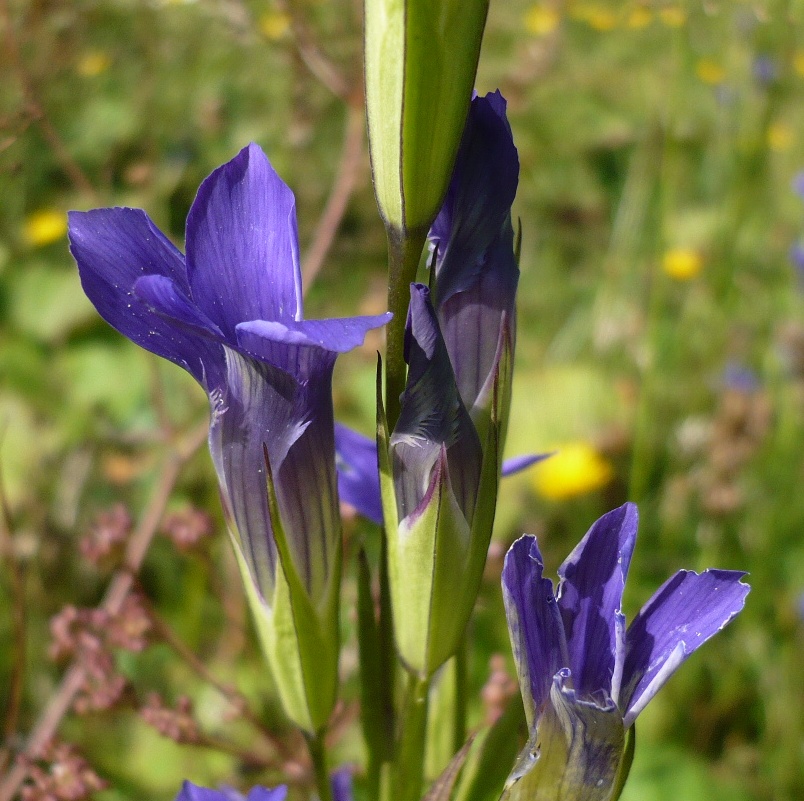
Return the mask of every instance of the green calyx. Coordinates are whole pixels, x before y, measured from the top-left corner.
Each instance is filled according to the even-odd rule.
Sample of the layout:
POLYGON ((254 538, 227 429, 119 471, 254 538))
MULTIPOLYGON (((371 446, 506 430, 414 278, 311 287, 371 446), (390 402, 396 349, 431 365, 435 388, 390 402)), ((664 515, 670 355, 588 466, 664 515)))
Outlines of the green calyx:
POLYGON ((339 596, 342 555, 338 547, 324 593, 317 600, 311 598, 293 562, 288 541, 279 515, 272 475, 268 464, 267 487, 272 526, 279 556, 273 596, 266 600, 251 575, 236 537, 232 536, 235 552, 263 651, 271 670, 284 711, 292 721, 310 736, 318 735, 325 727, 336 701, 338 680, 339 630, 339 596))

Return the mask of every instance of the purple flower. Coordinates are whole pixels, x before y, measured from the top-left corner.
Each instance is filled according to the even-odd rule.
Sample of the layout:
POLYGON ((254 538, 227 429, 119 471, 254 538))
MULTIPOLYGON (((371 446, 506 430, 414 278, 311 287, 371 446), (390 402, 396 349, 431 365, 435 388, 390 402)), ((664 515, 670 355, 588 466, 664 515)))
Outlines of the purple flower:
POLYGON ((435 306, 462 400, 475 418, 474 406, 487 407, 491 400, 493 382, 506 342, 512 351, 515 334, 515 297, 519 276, 510 211, 516 192, 519 174, 519 160, 506 114, 506 101, 498 91, 473 98, 447 196, 429 234, 431 246, 436 252, 435 306))
MULTIPOLYGON (((378 525, 382 525, 383 519, 376 440, 359 433, 341 424, 335 423, 335 434, 336 463, 338 475, 338 489, 340 500, 355 508, 357 512, 378 525)), ((548 457, 549 454, 527 454, 506 459, 502 466, 502 477, 515 474, 548 457)))
POLYGON ((263 443, 267 448, 284 522, 300 572, 312 594, 327 580, 327 554, 337 547, 338 523, 335 483, 331 377, 336 356, 360 344, 367 330, 384 324, 388 316, 309 321, 303 319, 294 197, 258 146, 253 143, 203 181, 188 217, 186 235, 187 257, 183 256, 140 209, 115 208, 70 213, 70 242, 85 291, 105 320, 139 345, 186 368, 208 392, 212 409, 210 445, 226 508, 239 535, 245 559, 265 598, 273 592, 276 554, 266 500, 263 443))
POLYGON ((273 789, 257 786, 253 787, 246 796, 230 788, 216 790, 199 786, 185 780, 174 801, 285 801, 287 794, 287 788, 283 786, 273 789))
POLYGON ((804 199, 804 171, 799 171, 793 178, 791 182, 791 187, 796 194, 801 198, 804 199))
MULTIPOLYGON (((302 727, 319 726, 330 701, 318 703, 316 712, 298 710, 299 667, 288 656, 288 645, 273 618, 278 583, 300 584, 313 606, 327 619, 321 621, 321 638, 332 640, 340 575, 340 523, 336 485, 331 379, 336 356, 361 344, 367 330, 383 325, 389 315, 308 321, 303 316, 294 197, 258 146, 253 143, 203 181, 187 218, 185 258, 158 229, 143 210, 119 208, 70 213, 70 243, 86 294, 109 323, 137 344, 186 368, 206 390, 211 404, 210 446, 227 519, 255 613, 269 621, 259 627, 267 653, 277 648, 272 664, 289 675, 276 677, 287 711, 302 727), (281 571, 266 489, 266 456, 271 469, 279 516, 290 554, 281 571)), ((337 663, 337 645, 329 642, 332 660, 337 663)), ((334 698, 334 685, 325 694, 334 698)))
POLYGON ((557 780, 589 799, 608 799, 623 759, 625 732, 655 694, 687 657, 728 623, 742 608, 750 588, 740 580, 746 573, 712 569, 699 574, 680 570, 655 593, 626 630, 621 598, 636 538, 638 517, 635 505, 627 504, 598 519, 560 568, 558 590, 542 575, 543 563, 535 536, 522 536, 507 553, 502 579, 508 625, 532 740, 509 781, 510 797, 542 798, 537 789, 557 780), (533 795, 517 796, 512 790, 519 783, 533 795), (550 758, 538 760, 538 749, 550 751, 550 758))

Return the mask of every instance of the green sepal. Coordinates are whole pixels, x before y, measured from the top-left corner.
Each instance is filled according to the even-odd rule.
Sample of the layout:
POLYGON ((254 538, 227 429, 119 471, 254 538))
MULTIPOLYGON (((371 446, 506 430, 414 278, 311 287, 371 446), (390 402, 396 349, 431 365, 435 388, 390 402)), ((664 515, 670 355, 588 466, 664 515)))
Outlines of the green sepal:
POLYGON ((559 799, 570 801, 612 801, 623 761, 626 754, 625 733, 621 714, 615 706, 605 710, 589 702, 578 702, 568 697, 554 684, 547 704, 530 739, 520 754, 506 784, 500 801, 555 801, 559 799))
POLYGON ((376 438, 377 442, 381 497, 384 521, 386 532, 398 529, 398 515, 390 452, 390 435, 383 402, 382 359, 378 353, 376 380, 376 401, 377 415, 376 438))
POLYGON ((334 561, 325 591, 317 604, 312 601, 295 567, 279 512, 272 474, 266 452, 266 466, 268 503, 274 537, 279 557, 272 599, 264 599, 250 575, 239 544, 235 542, 235 552, 244 582, 263 651, 271 669, 284 710, 290 719, 309 735, 316 735, 323 730, 335 704, 337 694, 339 641, 339 594, 342 556, 340 548, 336 548, 334 561))
POLYGON ((448 186, 471 99, 489 0, 365 0, 365 75, 368 128, 374 185, 379 207, 388 228, 405 235, 412 231, 428 229, 438 211, 448 186))
POLYGON ((446 454, 442 451, 431 477, 430 500, 413 521, 405 519, 394 529, 388 528, 389 573, 397 648, 401 659, 409 670, 424 678, 430 677, 455 651, 461 639, 471 608, 467 609, 462 585, 456 594, 456 577, 464 577, 469 567, 471 531, 450 487, 447 473, 446 454))
POLYGON ((635 753, 636 739, 636 724, 634 723, 626 730, 625 751, 614 786, 614 791, 611 797, 611 801, 618 801, 622 793, 631 770, 635 753))

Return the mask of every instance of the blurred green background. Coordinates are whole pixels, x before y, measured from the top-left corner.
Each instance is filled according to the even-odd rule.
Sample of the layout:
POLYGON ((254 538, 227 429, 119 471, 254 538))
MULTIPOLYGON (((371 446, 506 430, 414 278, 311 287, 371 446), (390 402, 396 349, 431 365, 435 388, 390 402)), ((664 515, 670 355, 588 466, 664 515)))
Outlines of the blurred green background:
MULTIPOLYGON (((640 505, 641 529, 626 596, 630 617, 673 570, 712 567, 748 569, 753 590, 742 616, 686 664, 640 718, 638 749, 625 800, 793 801, 804 797, 804 278, 789 251, 804 233, 804 203, 790 185, 804 163, 804 2, 719 0, 685 3, 492 0, 477 86, 482 93, 499 87, 506 97, 523 170, 515 208, 523 233, 516 385, 508 451, 561 449, 553 461, 505 483, 495 535, 503 544, 525 531, 539 535, 551 574, 596 516, 629 498, 640 505)), ((82 557, 79 546, 97 512, 120 502, 137 518, 146 501, 163 448, 165 418, 183 432, 203 423, 208 404, 193 380, 135 347, 104 324, 84 297, 65 241, 65 211, 110 205, 141 206, 182 247, 185 216, 200 180, 251 140, 260 143, 296 194, 303 253, 323 230, 316 226, 334 185, 353 189, 307 300, 307 317, 383 310, 385 237, 374 204, 367 155, 356 146, 354 105, 362 78, 359 0, 0 1, 0 462, 8 509, 0 584, 0 702, 7 710, 3 748, 17 748, 56 687, 63 669, 48 658, 49 620, 67 604, 89 608, 100 601, 110 574, 82 557)), ((128 689, 113 710, 68 716, 60 731, 110 784, 103 799, 172 798, 183 776, 207 784, 268 781, 231 752, 251 747, 249 729, 162 639, 142 652, 116 655, 128 689), (209 747, 178 745, 162 737, 137 714, 153 690, 172 703, 189 694, 209 747)), ((139 579, 143 591, 176 634, 221 681, 235 685, 269 722, 279 715, 255 648, 220 515, 212 467, 203 448, 183 469, 168 506, 210 510, 216 534, 187 554, 162 535, 152 545, 139 579)), ((501 546, 495 545, 473 628, 472 692, 478 699, 495 652, 510 659, 499 591, 501 546)), ((375 338, 363 350, 342 358, 336 371, 336 408, 342 420, 371 431, 375 338)), ((343 729, 335 751, 341 761, 360 760, 360 737, 353 722, 356 685, 352 578, 346 583, 343 729)), ((378 536, 367 523, 348 521, 349 543, 378 536)), ((481 722, 485 708, 473 699, 470 723, 481 722)))

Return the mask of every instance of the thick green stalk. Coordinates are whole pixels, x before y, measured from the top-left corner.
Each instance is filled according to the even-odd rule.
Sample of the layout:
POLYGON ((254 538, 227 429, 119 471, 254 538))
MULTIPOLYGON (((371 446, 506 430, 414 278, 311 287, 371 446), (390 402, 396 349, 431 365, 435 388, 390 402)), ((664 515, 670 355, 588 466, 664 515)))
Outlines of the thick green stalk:
POLYGON ((395 801, 419 801, 423 790, 428 702, 430 680, 422 678, 411 672, 408 676, 408 684, 397 754, 395 801))
POLYGON ((386 379, 385 406, 389 431, 393 431, 400 412, 400 395, 404 391, 406 379, 406 367, 404 359, 404 335, 410 296, 409 284, 415 280, 421 255, 426 239, 427 230, 401 232, 388 227, 389 274, 388 297, 388 309, 395 315, 386 328, 387 343, 386 352, 386 379))

